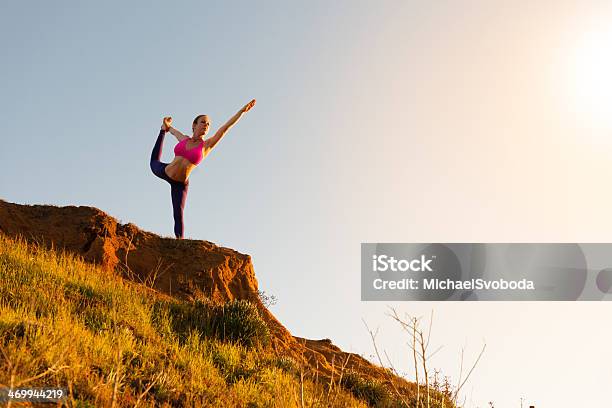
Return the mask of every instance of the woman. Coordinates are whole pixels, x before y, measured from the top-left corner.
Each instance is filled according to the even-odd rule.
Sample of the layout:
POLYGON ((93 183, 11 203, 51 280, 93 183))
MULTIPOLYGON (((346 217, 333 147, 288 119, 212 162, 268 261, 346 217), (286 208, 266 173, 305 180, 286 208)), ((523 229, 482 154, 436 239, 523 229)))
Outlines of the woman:
POLYGON ((188 177, 195 167, 204 159, 223 137, 232 126, 248 111, 255 105, 255 98, 241 109, 220 128, 213 137, 205 140, 202 138, 208 133, 210 122, 208 115, 200 115, 195 118, 192 125, 193 136, 189 137, 172 127, 172 117, 164 117, 160 132, 152 152, 150 162, 150 167, 153 173, 170 184, 174 221, 174 231, 176 238, 181 239, 184 235, 183 212, 189 184, 188 177), (164 137, 167 131, 176 137, 179 142, 174 148, 175 158, 171 163, 164 163, 160 161, 164 137))

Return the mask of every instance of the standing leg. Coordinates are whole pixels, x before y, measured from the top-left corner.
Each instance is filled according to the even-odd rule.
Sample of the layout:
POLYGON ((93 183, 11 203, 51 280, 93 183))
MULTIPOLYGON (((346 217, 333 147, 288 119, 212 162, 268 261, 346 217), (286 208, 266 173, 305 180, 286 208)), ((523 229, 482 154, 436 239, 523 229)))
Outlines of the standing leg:
POLYGON ((165 173, 165 168, 167 164, 161 162, 160 160, 162 152, 162 147, 165 135, 165 130, 161 129, 151 154, 150 163, 150 167, 152 171, 156 176, 166 180, 165 173))
POLYGON ((183 238, 184 234, 183 209, 184 210, 188 188, 188 182, 185 184, 179 182, 171 183, 171 193, 173 209, 174 223, 174 231, 176 238, 183 238))

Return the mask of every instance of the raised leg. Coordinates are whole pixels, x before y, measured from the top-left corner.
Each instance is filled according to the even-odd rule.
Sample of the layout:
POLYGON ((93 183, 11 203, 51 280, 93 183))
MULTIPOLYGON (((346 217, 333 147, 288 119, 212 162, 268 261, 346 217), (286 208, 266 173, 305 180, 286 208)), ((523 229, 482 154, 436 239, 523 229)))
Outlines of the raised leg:
POLYGON ((159 134, 151 154, 150 163, 150 167, 152 171, 156 176, 161 178, 166 179, 164 170, 167 165, 166 163, 162 163, 160 160, 162 152, 162 147, 165 135, 166 132, 162 129, 159 134))

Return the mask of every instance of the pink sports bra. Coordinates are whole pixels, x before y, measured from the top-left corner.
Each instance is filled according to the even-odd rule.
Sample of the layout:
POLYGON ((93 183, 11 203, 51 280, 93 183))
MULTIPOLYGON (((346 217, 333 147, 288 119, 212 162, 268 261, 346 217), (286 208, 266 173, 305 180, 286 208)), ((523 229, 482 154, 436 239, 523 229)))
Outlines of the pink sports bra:
POLYGON ((183 157, 190 161, 192 164, 197 165, 203 160, 203 143, 195 147, 188 149, 186 145, 189 138, 186 138, 181 141, 175 146, 174 151, 175 155, 183 157))

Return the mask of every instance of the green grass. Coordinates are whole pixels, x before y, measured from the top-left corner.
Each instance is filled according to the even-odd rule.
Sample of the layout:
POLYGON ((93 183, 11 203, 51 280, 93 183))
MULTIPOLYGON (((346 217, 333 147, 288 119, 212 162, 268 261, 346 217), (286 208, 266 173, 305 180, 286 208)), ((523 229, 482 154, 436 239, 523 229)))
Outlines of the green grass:
POLYGON ((188 406, 241 407, 302 407, 302 398, 306 407, 366 407, 366 400, 355 397, 354 392, 341 387, 328 388, 326 384, 314 381, 311 374, 301 380, 299 364, 288 356, 278 356, 268 347, 271 334, 254 306, 244 301, 218 305, 207 302, 188 303, 157 294, 145 287, 122 279, 114 274, 86 263, 70 254, 43 249, 0 234, 0 376, 0 385, 39 387, 63 386, 69 389, 68 406, 90 407, 107 406, 188 406))
POLYGON ((369 406, 382 406, 389 405, 391 400, 389 392, 387 390, 380 382, 362 378, 358 373, 352 372, 348 372, 343 377, 341 382, 342 386, 351 392, 356 397, 367 402, 369 406))

